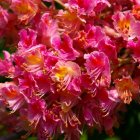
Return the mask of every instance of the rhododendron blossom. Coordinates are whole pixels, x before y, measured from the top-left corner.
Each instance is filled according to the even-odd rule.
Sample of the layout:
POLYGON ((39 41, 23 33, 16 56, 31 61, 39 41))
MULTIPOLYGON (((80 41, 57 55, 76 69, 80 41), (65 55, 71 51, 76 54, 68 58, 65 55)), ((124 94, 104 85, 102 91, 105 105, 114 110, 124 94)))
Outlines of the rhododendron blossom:
POLYGON ((133 100, 140 103, 140 12, 140 2, 137 0, 72 0, 6 0, 4 1, 0 0, 0 106, 0 118, 2 129, 4 124, 9 127, 8 121, 12 122, 10 133, 16 133, 16 131, 26 133, 22 138, 26 139, 30 135, 35 135, 40 140, 46 140, 59 139, 58 136, 62 137, 66 140, 79 140, 85 129, 88 130, 93 128, 97 129, 101 132, 103 131, 112 136, 115 128, 121 124, 121 114, 126 112, 127 106, 132 104, 133 100), (122 107, 126 108, 124 111, 122 107), (5 123, 4 118, 7 122, 5 123))

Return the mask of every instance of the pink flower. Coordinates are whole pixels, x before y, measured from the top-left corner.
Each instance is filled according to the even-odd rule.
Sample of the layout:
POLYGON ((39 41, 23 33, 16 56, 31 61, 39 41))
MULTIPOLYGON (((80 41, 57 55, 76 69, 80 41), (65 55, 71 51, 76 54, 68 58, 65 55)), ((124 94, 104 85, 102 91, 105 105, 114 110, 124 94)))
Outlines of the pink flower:
POLYGON ((89 96, 90 95, 85 93, 85 95, 83 97, 82 101, 79 107, 79 108, 81 107, 82 108, 80 114, 84 114, 79 116, 81 116, 82 120, 84 119, 85 123, 90 126, 95 126, 100 130, 102 130, 104 128, 107 132, 110 131, 111 131, 115 121, 113 116, 110 115, 114 113, 114 110, 117 105, 118 101, 110 99, 109 97, 109 93, 106 88, 102 87, 101 86, 98 90, 97 94, 93 97, 89 96), (109 119, 110 121, 110 122, 108 121, 109 119), (83 119, 82 117, 84 117, 83 119))
POLYGON ((1 29, 5 28, 8 22, 8 18, 9 16, 8 11, 4 9, 0 6, 0 22, 1 20, 0 25, 0 29, 1 29))
POLYGON ((116 89, 110 89, 112 90, 108 91, 108 98, 113 101, 115 102, 119 102, 120 101, 119 96, 119 95, 116 89))
POLYGON ((17 79, 18 84, 20 88, 20 90, 24 92, 24 96, 26 99, 28 103, 30 99, 37 96, 37 97, 41 97, 48 93, 49 91, 50 93, 52 89, 50 88, 54 87, 51 85, 54 85, 50 82, 52 82, 49 76, 48 77, 48 73, 40 72, 34 74, 32 73, 28 73, 26 72, 21 74, 18 76, 19 75, 15 75, 19 77, 16 77, 17 79))
POLYGON ((0 81, 6 83, 0 83, 0 114, 3 116, 0 119, 1 124, 11 125, 12 131, 14 131, 12 125, 16 127, 18 119, 18 130, 27 132, 26 136, 33 135, 37 135, 39 140, 48 140, 57 138, 62 135, 65 140, 79 140, 85 125, 87 128, 96 128, 100 131, 105 131, 107 134, 112 135, 114 126, 119 123, 117 120, 120 111, 123 111, 122 106, 126 107, 133 100, 140 101, 139 95, 140 89, 140 29, 140 4, 138 0, 50 0, 0 0, 0 48, 0 57, 3 57, 1 53, 4 49, 10 52, 4 51, 4 57, 0 59, 0 77, 0 81), (10 109, 13 119, 10 118, 11 124, 8 118, 9 111, 6 109, 10 109))
POLYGON ((136 62, 140 62, 140 37, 138 37, 136 41, 130 40, 128 43, 127 49, 128 47, 132 52, 132 56, 136 62))
MULTIPOLYGON (((51 91, 51 82, 52 82, 48 74, 42 73, 40 73, 32 76, 34 76, 34 79, 36 83, 36 87, 37 95, 38 93, 41 97, 42 96, 48 92, 51 91)), ((30 86, 29 87, 30 89, 30 86)))
POLYGON ((66 93, 69 95, 63 95, 68 97, 62 97, 64 98, 63 101, 61 99, 61 110, 59 111, 59 115, 62 122, 61 124, 62 130, 61 130, 64 134, 65 132, 65 139, 71 139, 74 134, 75 136, 75 140, 78 140, 79 137, 81 132, 79 128, 79 127, 81 124, 81 123, 76 115, 77 114, 73 112, 72 109, 76 103, 76 95, 75 97, 70 94, 66 93), (68 99, 65 99, 66 98, 68 99))
POLYGON ((127 12, 119 12, 115 14, 114 14, 112 18, 114 22, 114 26, 115 28, 122 36, 126 40, 134 39, 136 37, 140 36, 139 28, 140 26, 140 22, 136 20, 135 19, 131 13, 127 12))
POLYGON ((132 13, 134 17, 138 20, 140 20, 140 14, 139 16, 140 10, 140 2, 139 5, 133 5, 132 13))
POLYGON ((59 60, 58 56, 56 56, 55 52, 51 51, 52 52, 47 51, 49 52, 44 53, 45 59, 44 58, 45 63, 45 67, 49 72, 51 70, 58 61, 59 60))
POLYGON ((135 96, 137 93, 138 95, 139 90, 139 86, 130 78, 132 77, 123 77, 125 78, 115 80, 115 86, 117 90, 119 97, 125 104, 130 104, 130 103, 135 96))
POLYGON ((98 95, 97 93, 97 97, 96 101, 98 98, 99 102, 99 105, 102 117, 100 121, 99 119, 101 130, 103 126, 106 132, 107 133, 112 135, 113 131, 113 129, 112 129, 116 120, 114 114, 114 110, 115 110, 117 106, 119 101, 117 93, 114 91, 108 91, 104 88, 100 88, 99 91, 98 95), (113 96, 112 97, 112 98, 109 97, 113 96), (114 94, 116 95, 113 95, 114 94), (114 115, 111 115, 112 114, 114 115))
POLYGON ((99 83, 107 86, 107 85, 109 86, 111 81, 110 66, 109 60, 107 56, 102 52, 95 51, 89 54, 85 54, 84 58, 86 59, 86 63, 85 64, 87 71, 87 72, 93 80, 98 80, 99 78, 99 83))
POLYGON ((77 33, 74 31, 78 31, 78 30, 82 24, 82 23, 86 23, 85 22, 84 18, 80 17, 80 13, 76 12, 78 11, 72 8, 68 7, 66 7, 70 10, 59 10, 58 15, 57 13, 58 24, 60 28, 60 32, 61 30, 66 32, 69 33, 73 34, 77 33))
POLYGON ((19 32, 20 40, 18 44, 18 45, 20 48, 21 49, 26 49, 36 45, 36 41, 37 35, 36 31, 33 30, 28 28, 27 30, 23 29, 19 32))
POLYGON ((28 120, 31 124, 32 125, 36 128, 40 120, 40 119, 44 117, 44 115, 46 108, 46 104, 44 100, 42 99, 32 99, 28 104, 27 114, 27 118, 28 120))
POLYGON ((140 5, 140 1, 138 0, 130 0, 137 5, 140 5))
POLYGON ((117 93, 114 91, 109 91, 105 88, 104 87, 100 87, 96 97, 99 102, 100 109, 102 113, 102 117, 104 117, 109 116, 109 115, 114 109, 119 101, 119 99, 117 93), (112 99, 111 97, 112 95, 112 99), (116 95, 113 95, 114 94, 116 95))
POLYGON ((90 100, 92 99, 87 99, 89 100, 85 102, 82 109, 82 113, 85 121, 88 126, 93 126, 94 124, 99 125, 100 125, 99 119, 100 121, 101 117, 101 113, 99 107, 97 103, 94 99, 90 100))
POLYGON ((4 59, 3 61, 0 57, 0 75, 9 77, 13 77, 15 69, 12 63, 12 60, 10 55, 9 52, 5 51, 3 51, 4 55, 4 59))
POLYGON ((61 37, 61 39, 59 38, 54 39, 53 44, 54 48, 58 53, 59 58, 66 60, 75 60, 77 56, 78 57, 80 55, 78 51, 76 51, 73 47, 73 42, 71 38, 66 34, 63 34, 61 37))
POLYGON ((98 47, 99 51, 103 52, 108 56, 109 60, 115 63, 117 63, 118 62, 117 57, 117 52, 116 47, 113 43, 109 38, 105 38, 103 39, 99 42, 98 47))
POLYGON ((22 106, 24 102, 25 101, 23 96, 18 87, 12 82, 7 82, 0 85, 0 90, 1 96, 5 101, 8 105, 8 106, 12 111, 13 112, 14 112, 22 106))
POLYGON ((4 32, 9 20, 9 16, 8 11, 4 9, 0 6, 0 38, 2 36, 4 32))
POLYGON ((74 85, 75 80, 73 79, 78 78, 81 76, 81 71, 79 65, 74 62, 70 61, 58 61, 55 66, 53 70, 52 71, 52 76, 51 76, 54 81, 54 82, 58 82, 60 85, 60 89, 65 90, 67 88, 75 86, 75 83, 74 85))
MULTIPOLYGON (((60 117, 64 124, 64 128, 67 127, 65 128, 71 127, 75 127, 81 124, 80 123, 80 122, 76 116, 75 113, 74 113, 70 110, 66 111, 65 112, 63 111, 60 112, 60 117)), ((65 132, 65 129, 64 130, 65 132)))
POLYGON ((97 48, 98 43, 104 38, 105 38, 105 35, 101 28, 97 26, 98 27, 94 26, 87 25, 85 31, 79 31, 76 37, 75 39, 74 37, 74 45, 78 48, 86 49, 90 47, 91 48, 97 48))
POLYGON ((92 0, 84 1, 86 0, 76 0, 78 1, 74 0, 70 0, 69 3, 69 5, 78 9, 79 8, 82 12, 82 10, 88 13, 89 12, 91 12, 95 6, 95 4, 96 2, 92 0))
POLYGON ((26 71, 35 72, 42 70, 43 72, 44 66, 44 56, 46 52, 46 46, 45 46, 41 44, 35 46, 33 46, 29 48, 25 49, 19 49, 17 53, 14 54, 14 59, 16 64, 20 66, 20 67, 25 69, 26 71))
POLYGON ((41 18, 40 22, 38 26, 38 35, 41 42, 42 43, 50 47, 52 45, 53 39, 58 38, 59 36, 57 21, 51 18, 51 17, 49 13, 44 13, 41 18))
POLYGON ((52 111, 50 110, 46 110, 43 117, 41 117, 41 119, 39 123, 37 131, 39 140, 49 139, 50 138, 59 132, 60 134, 60 128, 59 130, 60 126, 60 120, 58 116, 52 111))
POLYGON ((15 12, 13 13, 17 14, 19 20, 22 22, 28 23, 36 14, 38 10, 38 8, 37 4, 33 2, 30 0, 12 0, 11 7, 11 9, 15 12))
POLYGON ((106 8, 107 7, 111 7, 111 5, 108 0, 96 0, 95 8, 93 9, 97 12, 100 12, 106 8))
POLYGON ((109 2, 106 0, 87 0, 89 1, 83 0, 76 0, 78 1, 74 0, 70 0, 69 3, 70 6, 78 9, 80 11, 78 12, 84 13, 85 11, 88 15, 89 14, 93 12, 93 10, 99 11, 103 10, 106 6, 110 6, 109 2))
POLYGON ((41 92, 41 88, 38 87, 41 85, 37 85, 37 83, 33 75, 30 73, 24 72, 26 73, 20 73, 19 77, 17 74, 16 81, 17 82, 20 89, 23 94, 24 97, 27 103, 28 103, 33 99, 31 98, 40 97, 44 95, 43 89, 42 92, 39 93, 40 90, 41 92))

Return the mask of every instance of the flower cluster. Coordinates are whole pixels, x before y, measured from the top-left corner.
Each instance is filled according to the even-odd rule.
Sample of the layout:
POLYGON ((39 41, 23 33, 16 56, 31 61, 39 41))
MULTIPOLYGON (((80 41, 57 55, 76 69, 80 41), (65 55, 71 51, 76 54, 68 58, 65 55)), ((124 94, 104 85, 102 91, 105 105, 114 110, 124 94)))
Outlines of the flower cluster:
MULTIPOLYGON (((0 83, 0 100, 1 108, 0 110, 1 116, 10 117, 9 122, 14 121, 14 130, 19 128, 28 132, 27 134, 36 134, 39 140, 44 140, 54 138, 64 134, 65 140, 79 140, 83 129, 86 125, 89 128, 94 127, 100 131, 104 130, 109 135, 113 135, 113 128, 119 124, 119 112, 124 110, 122 109, 133 100, 140 102, 140 26, 140 0, 51 0, 0 0, 0 40, 4 42, 3 58, 0 59, 0 77, 6 80, 0 83)), ((2 124, 4 119, 0 119, 2 124)))

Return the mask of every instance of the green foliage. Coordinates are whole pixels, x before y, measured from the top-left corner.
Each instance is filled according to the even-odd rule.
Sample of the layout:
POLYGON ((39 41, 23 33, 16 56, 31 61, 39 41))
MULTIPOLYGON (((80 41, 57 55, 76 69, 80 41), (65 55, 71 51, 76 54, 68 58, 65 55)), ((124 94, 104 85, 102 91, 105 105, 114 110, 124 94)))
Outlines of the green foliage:
POLYGON ((0 39, 0 57, 3 58, 3 52, 2 52, 4 49, 5 44, 5 40, 4 39, 0 39))
POLYGON ((37 138, 35 137, 30 137, 26 140, 37 140, 37 138))
POLYGON ((87 134, 84 132, 80 139, 81 140, 88 140, 87 134))

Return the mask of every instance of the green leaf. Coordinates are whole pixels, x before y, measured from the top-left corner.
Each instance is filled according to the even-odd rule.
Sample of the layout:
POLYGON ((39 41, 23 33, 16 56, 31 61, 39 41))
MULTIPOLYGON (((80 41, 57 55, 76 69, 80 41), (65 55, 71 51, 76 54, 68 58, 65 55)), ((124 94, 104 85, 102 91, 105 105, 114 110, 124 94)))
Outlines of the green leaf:
POLYGON ((88 140, 86 132, 85 134, 84 132, 80 139, 81 140, 88 140))
POLYGON ((0 52, 3 51, 5 44, 5 40, 4 39, 0 39, 0 52))
POLYGON ((109 138, 104 139, 106 140, 120 140, 120 138, 116 137, 113 137, 109 138))
POLYGON ((35 137, 30 137, 26 140, 37 140, 37 138, 35 137))

